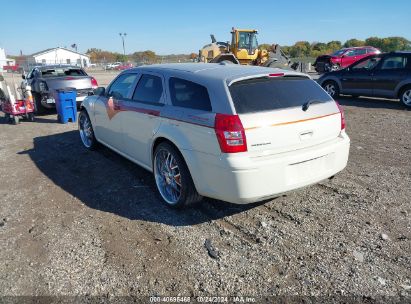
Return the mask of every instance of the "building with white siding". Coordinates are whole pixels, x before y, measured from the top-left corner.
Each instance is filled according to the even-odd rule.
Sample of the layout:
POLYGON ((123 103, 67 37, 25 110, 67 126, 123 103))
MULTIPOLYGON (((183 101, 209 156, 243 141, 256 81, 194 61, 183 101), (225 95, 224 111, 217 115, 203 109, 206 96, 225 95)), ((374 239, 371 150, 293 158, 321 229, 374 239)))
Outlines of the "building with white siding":
POLYGON ((34 59, 36 63, 43 65, 58 64, 71 65, 75 65, 83 67, 86 67, 90 65, 90 57, 84 54, 79 53, 62 47, 47 49, 43 51, 35 53, 31 55, 34 59))

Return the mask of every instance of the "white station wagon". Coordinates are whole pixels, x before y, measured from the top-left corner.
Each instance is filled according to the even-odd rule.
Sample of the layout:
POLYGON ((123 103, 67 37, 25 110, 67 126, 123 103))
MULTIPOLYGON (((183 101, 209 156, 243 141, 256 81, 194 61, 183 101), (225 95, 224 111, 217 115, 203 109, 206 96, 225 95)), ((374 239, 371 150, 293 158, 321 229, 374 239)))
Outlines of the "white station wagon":
POLYGON ((169 64, 145 66, 127 70, 118 75, 107 88, 100 88, 83 102, 79 118, 80 136, 85 147, 92 150, 99 142, 153 173, 159 193, 168 206, 182 207, 200 200, 204 196, 234 203, 250 203, 275 197, 285 192, 313 184, 333 176, 345 168, 348 158, 350 141, 345 131, 345 120, 343 110, 319 85, 304 74, 277 69, 236 65, 208 64, 169 64))

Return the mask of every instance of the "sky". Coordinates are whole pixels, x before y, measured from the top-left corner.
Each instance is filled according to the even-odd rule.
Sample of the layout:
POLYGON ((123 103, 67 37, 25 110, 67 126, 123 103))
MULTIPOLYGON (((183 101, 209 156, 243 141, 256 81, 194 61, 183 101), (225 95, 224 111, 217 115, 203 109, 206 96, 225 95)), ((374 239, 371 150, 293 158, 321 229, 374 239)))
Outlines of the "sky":
POLYGON ((69 47, 76 42, 79 52, 86 52, 90 47, 123 53, 120 33, 127 33, 125 44, 126 53, 132 53, 136 51, 152 50, 159 54, 197 53, 202 46, 210 42, 210 34, 213 33, 219 41, 229 41, 231 27, 257 29, 259 43, 291 45, 297 41, 322 42, 337 40, 344 42, 351 38, 364 39, 371 36, 385 37, 392 36, 402 36, 411 40, 411 0, 354 0, 332 1, 315 0, 275 1, 214 0, 200 1, 177 0, 171 1, 159 0, 32 0, 1 0, 0 5, 0 47, 5 48, 7 55, 29 54, 53 47, 69 47))

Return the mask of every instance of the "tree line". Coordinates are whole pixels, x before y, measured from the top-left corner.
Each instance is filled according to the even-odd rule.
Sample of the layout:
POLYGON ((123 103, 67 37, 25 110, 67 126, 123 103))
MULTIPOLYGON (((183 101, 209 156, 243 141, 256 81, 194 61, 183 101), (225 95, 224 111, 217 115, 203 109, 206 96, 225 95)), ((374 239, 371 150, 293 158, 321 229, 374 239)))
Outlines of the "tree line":
POLYGON ((192 54, 183 54, 161 55, 157 55, 154 51, 150 50, 135 52, 126 55, 116 52, 112 52, 99 49, 95 48, 87 49, 86 55, 90 56, 90 61, 94 63, 125 62, 132 62, 148 64, 153 63, 157 63, 175 61, 183 60, 184 61, 192 59, 192 54))
MULTIPOLYGON (((384 38, 374 37, 370 37, 364 40, 354 39, 356 38, 350 39, 343 43, 341 41, 335 40, 326 43, 318 42, 309 43, 308 41, 299 41, 291 46, 281 46, 282 50, 291 57, 316 57, 323 54, 329 54, 344 47, 372 46, 377 48, 384 52, 407 50, 411 50, 411 41, 403 37, 388 37, 384 38)), ((269 49, 271 45, 267 44, 263 44, 259 46, 262 48, 269 49)))

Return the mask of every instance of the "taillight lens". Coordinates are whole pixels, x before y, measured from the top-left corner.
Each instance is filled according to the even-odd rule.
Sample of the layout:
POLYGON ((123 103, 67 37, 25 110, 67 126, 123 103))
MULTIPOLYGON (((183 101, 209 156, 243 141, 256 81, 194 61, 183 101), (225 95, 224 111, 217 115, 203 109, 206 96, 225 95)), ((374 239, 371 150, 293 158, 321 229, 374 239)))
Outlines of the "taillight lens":
POLYGON ((93 76, 91 79, 91 84, 93 89, 96 89, 98 86, 98 84, 95 78, 93 76))
POLYGON ((340 112, 341 118, 341 130, 344 130, 346 125, 345 118, 345 114, 343 109, 341 105, 336 101, 335 101, 340 112))
POLYGON ((247 148, 245 132, 240 119, 238 115, 233 115, 221 114, 217 113, 215 119, 215 131, 222 153, 232 153, 243 152, 247 151, 247 148))

